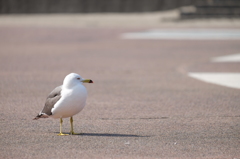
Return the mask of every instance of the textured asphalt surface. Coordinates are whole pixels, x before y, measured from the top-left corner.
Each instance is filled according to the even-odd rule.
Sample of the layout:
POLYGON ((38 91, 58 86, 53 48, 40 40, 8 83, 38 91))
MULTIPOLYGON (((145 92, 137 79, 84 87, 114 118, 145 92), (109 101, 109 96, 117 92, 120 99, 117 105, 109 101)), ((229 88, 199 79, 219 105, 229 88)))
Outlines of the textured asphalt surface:
MULTIPOLYGON (((144 158, 148 159, 155 158, 218 158, 235 159, 240 158, 240 90, 205 83, 186 76, 188 72, 240 72, 240 63, 211 63, 210 58, 218 56, 239 53, 240 47, 240 40, 210 40, 206 41, 202 40, 195 41, 191 40, 124 40, 120 38, 122 33, 137 31, 145 31, 137 28, 84 28, 36 26, 23 26, 8 25, 0 27, 0 136, 0 158, 33 158, 37 159, 48 158, 115 158, 144 158), (85 84, 89 95, 85 109, 74 117, 74 126, 76 133, 81 131, 82 135, 65 136, 57 136, 59 129, 59 120, 49 119, 32 120, 43 107, 46 97, 51 90, 62 83, 64 77, 71 72, 79 73, 83 78, 91 78, 95 84, 85 84)), ((64 119, 63 126, 63 132, 69 132, 70 128, 69 119, 64 119)))

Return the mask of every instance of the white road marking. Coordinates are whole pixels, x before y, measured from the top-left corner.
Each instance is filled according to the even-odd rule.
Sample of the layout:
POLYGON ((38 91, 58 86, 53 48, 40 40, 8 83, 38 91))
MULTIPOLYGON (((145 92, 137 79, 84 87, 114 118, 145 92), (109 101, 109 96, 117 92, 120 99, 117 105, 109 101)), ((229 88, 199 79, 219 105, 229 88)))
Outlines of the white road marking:
MULTIPOLYGON (((161 39, 180 40, 240 40, 240 30, 238 29, 160 29, 158 30, 151 30, 142 32, 138 32, 128 33, 122 34, 121 38, 126 39, 150 39, 157 40, 161 39)), ((221 73, 213 72, 209 73, 205 72, 200 73, 196 72, 192 72, 188 74, 188 75, 193 78, 206 82, 223 86, 240 89, 240 73, 221 73)), ((236 55, 231 55, 213 58, 211 62, 239 62, 240 60, 240 54, 234 54, 236 55)))
POLYGON ((157 40, 161 39, 180 40, 240 40, 240 30, 234 29, 220 29, 222 30, 216 29, 169 29, 161 29, 157 30, 151 30, 142 32, 126 33, 121 36, 121 38, 126 39, 150 39, 157 40))
POLYGON ((212 62, 240 62, 240 54, 234 54, 232 55, 228 55, 224 56, 216 57, 212 59, 212 62))
MULTIPOLYGON (((240 89, 240 73, 221 73, 213 72, 209 73, 205 72, 191 72, 193 73, 188 73, 189 76, 196 79, 201 80, 205 82, 211 83, 213 84, 217 84, 223 86, 234 88, 236 88, 240 89)), ((240 54, 232 54, 234 55, 229 55, 212 58, 211 62, 240 62, 240 54)))
POLYGON ((188 75, 193 78, 204 81, 209 83, 216 84, 224 86, 233 88, 237 88, 240 89, 240 73, 220 73, 214 72, 210 73, 204 72, 192 72, 188 73, 188 75))

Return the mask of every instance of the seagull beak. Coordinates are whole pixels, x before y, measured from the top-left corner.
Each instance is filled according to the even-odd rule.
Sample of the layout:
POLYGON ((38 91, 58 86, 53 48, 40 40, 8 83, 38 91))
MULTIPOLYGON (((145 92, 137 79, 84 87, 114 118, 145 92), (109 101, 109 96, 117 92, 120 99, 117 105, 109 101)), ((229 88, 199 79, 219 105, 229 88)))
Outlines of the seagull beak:
POLYGON ((92 83, 94 82, 90 79, 85 79, 81 81, 84 83, 92 83))

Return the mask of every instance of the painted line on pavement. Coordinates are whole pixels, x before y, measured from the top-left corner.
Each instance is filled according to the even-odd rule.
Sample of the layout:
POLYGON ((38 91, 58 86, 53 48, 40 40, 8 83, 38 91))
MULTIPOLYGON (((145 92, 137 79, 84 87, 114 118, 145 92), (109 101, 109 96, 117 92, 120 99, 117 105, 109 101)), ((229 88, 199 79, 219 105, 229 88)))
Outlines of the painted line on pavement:
POLYGON ((236 88, 240 89, 240 73, 226 73, 210 72, 212 73, 206 72, 192 72, 188 73, 189 76, 196 79, 209 83, 215 84, 232 88, 236 88))
POLYGON ((224 56, 216 57, 212 59, 212 62, 240 62, 240 54, 231 54, 233 55, 228 55, 224 56))
POLYGON ((234 29, 220 29, 222 30, 216 29, 160 29, 156 30, 152 30, 141 32, 139 32, 125 33, 121 35, 121 38, 126 39, 146 39, 159 40, 163 39, 176 40, 240 40, 240 30, 234 29))

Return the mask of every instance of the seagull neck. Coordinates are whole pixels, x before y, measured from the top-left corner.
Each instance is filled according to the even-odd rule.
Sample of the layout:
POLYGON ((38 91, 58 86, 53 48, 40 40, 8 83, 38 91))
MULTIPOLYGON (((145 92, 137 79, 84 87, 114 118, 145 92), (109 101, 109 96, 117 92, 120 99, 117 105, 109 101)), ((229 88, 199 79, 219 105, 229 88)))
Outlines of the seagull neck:
POLYGON ((68 89, 70 89, 74 87, 75 85, 75 83, 70 81, 66 81, 64 80, 63 84, 63 88, 68 89))
POLYGON ((77 86, 78 85, 72 84, 63 84, 62 88, 63 87, 65 89, 71 89, 77 86))
POLYGON ((69 85, 63 85, 64 90, 65 89, 70 89, 74 87, 70 85, 69 85))

